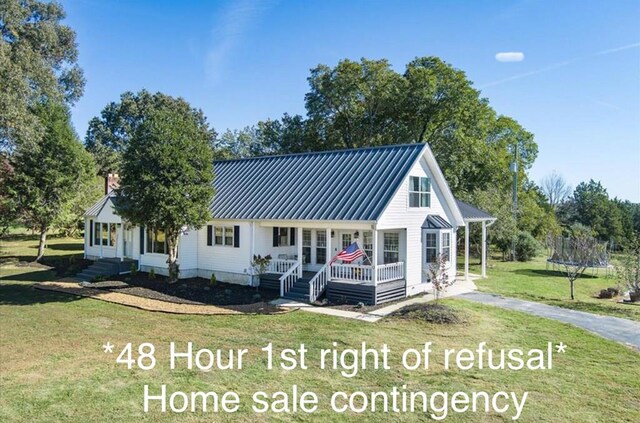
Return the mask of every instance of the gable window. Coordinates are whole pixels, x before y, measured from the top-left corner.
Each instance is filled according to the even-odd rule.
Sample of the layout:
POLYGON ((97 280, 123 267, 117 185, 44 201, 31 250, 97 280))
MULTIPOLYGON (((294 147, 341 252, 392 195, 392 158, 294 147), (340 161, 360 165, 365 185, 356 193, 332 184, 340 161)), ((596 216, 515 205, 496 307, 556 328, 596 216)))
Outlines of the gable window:
POLYGON ((426 177, 410 176, 409 185, 409 207, 415 208, 424 207, 430 207, 431 189, 430 179, 426 177))
POLYGON ((166 254, 167 250, 165 234, 163 230, 154 230, 148 229, 147 232, 146 251, 149 253, 166 254))
POLYGON ((384 235, 383 252, 383 256, 384 264, 395 263, 399 261, 399 233, 389 233, 385 232, 384 235))
POLYGON ((437 233, 425 233, 426 257, 426 262, 431 264, 435 263, 436 259, 437 251, 437 233))
POLYGON ((447 232, 443 232, 442 235, 442 253, 446 261, 450 261, 451 257, 451 233, 447 232))

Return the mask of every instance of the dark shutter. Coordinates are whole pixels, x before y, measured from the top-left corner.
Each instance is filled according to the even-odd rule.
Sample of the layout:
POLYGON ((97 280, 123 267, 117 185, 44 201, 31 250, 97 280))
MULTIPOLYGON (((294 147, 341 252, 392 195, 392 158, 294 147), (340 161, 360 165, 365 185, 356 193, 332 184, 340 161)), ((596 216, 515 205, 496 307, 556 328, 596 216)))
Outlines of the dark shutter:
POLYGON ((239 248, 240 246, 240 226, 236 226, 238 225, 234 226, 234 246, 235 248, 239 248))
POLYGON ((290 237, 289 235, 290 241, 290 245, 292 246, 296 245, 296 232, 295 228, 290 228, 290 237))
POLYGON ((144 254, 144 246, 145 234, 145 230, 144 226, 140 226, 140 241, 139 250, 141 255, 144 254))
POLYGON ((93 246, 93 220, 89 220, 89 246, 93 246))
POLYGON ((277 227, 273 227, 273 247, 278 247, 279 245, 279 228, 277 227))
POLYGON ((211 225, 207 225, 207 246, 212 246, 213 244, 213 226, 211 225))

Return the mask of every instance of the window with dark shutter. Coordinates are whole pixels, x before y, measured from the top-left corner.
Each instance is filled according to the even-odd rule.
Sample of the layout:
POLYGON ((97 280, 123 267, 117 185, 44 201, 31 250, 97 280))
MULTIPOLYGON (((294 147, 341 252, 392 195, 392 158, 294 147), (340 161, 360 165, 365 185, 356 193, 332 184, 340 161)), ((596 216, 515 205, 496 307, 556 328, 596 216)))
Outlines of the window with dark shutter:
POLYGON ((90 220, 89 223, 89 246, 93 246, 93 220, 90 220))
POLYGON ((293 246, 296 245, 296 232, 295 228, 290 228, 290 240, 289 245, 293 246))
POLYGON ((240 246, 240 226, 236 226, 238 225, 234 226, 234 242, 233 246, 236 248, 239 248, 240 246))
POLYGON ((207 246, 212 246, 213 244, 213 226, 211 225, 207 225, 207 246))
POLYGON ((279 245, 279 228, 277 227, 273 227, 273 247, 278 247, 279 245))

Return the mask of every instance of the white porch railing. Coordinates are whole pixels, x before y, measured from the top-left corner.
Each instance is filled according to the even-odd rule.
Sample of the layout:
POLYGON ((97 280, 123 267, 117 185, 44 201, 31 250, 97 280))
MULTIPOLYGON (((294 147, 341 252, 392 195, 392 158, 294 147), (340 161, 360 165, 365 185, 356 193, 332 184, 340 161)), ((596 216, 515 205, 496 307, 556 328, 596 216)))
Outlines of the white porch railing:
POLYGON ((404 279, 404 268, 405 270, 404 262, 395 262, 397 263, 392 263, 381 265, 376 266, 377 278, 377 283, 387 282, 395 280, 404 279))
MULTIPOLYGON (((374 284, 374 267, 370 265, 342 264, 334 264, 330 265, 330 280, 353 282, 368 284, 374 284)), ((375 266, 376 280, 377 284, 406 278, 405 277, 405 270, 404 262, 398 262, 375 266)))
POLYGON ((268 269, 267 267, 266 273, 270 273, 283 274, 288 272, 291 268, 293 266, 297 264, 297 260, 279 259, 272 259, 269 264, 268 269))
POLYGON ((299 276, 300 263, 294 260, 294 265, 289 268, 279 279, 280 283, 280 297, 284 296, 293 286, 299 276))
POLYGON ((331 276, 331 280, 342 280, 358 282, 373 282, 373 270, 372 266, 368 265, 344 264, 335 264, 335 263, 330 266, 331 270, 330 274, 331 276))
POLYGON ((329 267, 326 263, 320 270, 309 282, 309 302, 314 302, 324 291, 327 285, 329 277, 329 267))

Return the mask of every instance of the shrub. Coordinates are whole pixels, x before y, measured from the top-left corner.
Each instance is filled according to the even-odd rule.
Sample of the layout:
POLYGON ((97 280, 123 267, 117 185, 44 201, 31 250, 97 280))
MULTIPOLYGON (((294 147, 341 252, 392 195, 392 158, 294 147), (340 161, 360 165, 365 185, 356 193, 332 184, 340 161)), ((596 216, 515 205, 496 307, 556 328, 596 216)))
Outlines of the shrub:
POLYGON ((619 294, 619 290, 615 288, 610 287, 606 289, 602 289, 599 293, 598 298, 603 299, 609 299, 613 298, 619 294))
POLYGON ((130 268, 130 272, 132 276, 133 276, 137 275, 137 271, 138 272, 136 264, 132 262, 130 268))
POLYGON ((212 273, 210 279, 210 285, 212 286, 216 286, 217 284, 217 279, 214 273, 212 273))
POLYGON ((150 280, 154 280, 156 276, 155 273, 154 269, 153 268, 151 269, 150 270, 148 274, 148 279, 150 280))
POLYGON ((536 239, 528 232, 520 231, 517 236, 515 249, 516 255, 517 260, 523 262, 532 260, 536 256, 539 249, 540 245, 536 239))

